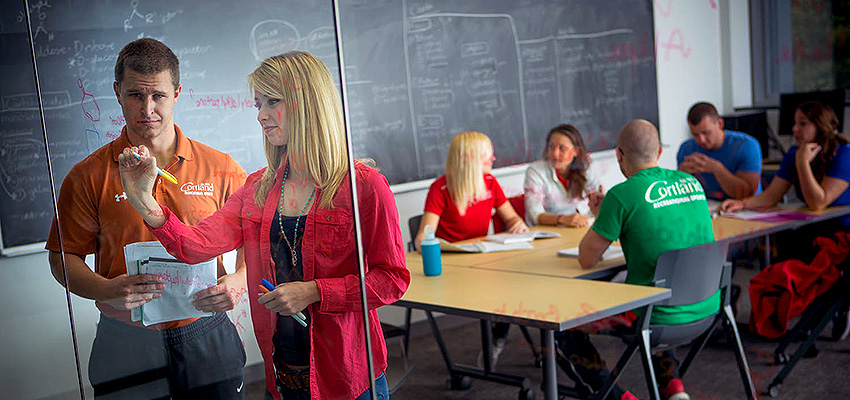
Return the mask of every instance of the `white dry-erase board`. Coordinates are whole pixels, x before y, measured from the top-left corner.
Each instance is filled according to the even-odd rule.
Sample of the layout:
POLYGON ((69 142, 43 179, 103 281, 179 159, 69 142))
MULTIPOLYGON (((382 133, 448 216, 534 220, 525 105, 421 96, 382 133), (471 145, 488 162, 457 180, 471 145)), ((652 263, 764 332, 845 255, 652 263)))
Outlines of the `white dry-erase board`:
MULTIPOLYGON (((450 137, 465 130, 484 131, 494 141, 497 167, 527 162, 540 157, 546 132, 559 123, 573 123, 582 132, 592 151, 613 147, 618 128, 635 117, 658 123, 652 4, 651 0, 582 1, 548 1, 480 0, 474 1, 340 0, 354 150, 356 156, 373 158, 392 184, 440 176, 450 137)), ((154 37, 170 45, 180 60, 183 91, 175 109, 175 120, 189 137, 231 154, 250 174, 265 164, 255 110, 245 79, 263 58, 293 49, 309 51, 320 57, 338 78, 331 1, 299 0, 208 0, 93 0, 73 1, 43 0, 30 2, 49 143, 57 190, 71 166, 119 135, 124 122, 112 89, 114 63, 121 46, 139 37, 154 37)), ((6 256, 46 240, 53 212, 22 1, 0 3, 0 248, 6 256)))

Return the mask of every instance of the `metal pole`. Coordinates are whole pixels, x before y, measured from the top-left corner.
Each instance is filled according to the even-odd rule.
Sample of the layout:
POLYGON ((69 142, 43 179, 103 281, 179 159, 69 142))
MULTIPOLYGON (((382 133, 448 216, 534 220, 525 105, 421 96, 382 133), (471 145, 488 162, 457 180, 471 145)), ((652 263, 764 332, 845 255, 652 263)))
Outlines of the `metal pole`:
POLYGON ((358 194, 356 182, 356 175, 349 117, 342 37, 340 24, 338 0, 332 0, 334 27, 336 34, 336 42, 338 58, 338 64, 344 123, 351 190, 352 206, 357 257, 364 329, 371 397, 372 400, 376 400, 374 368, 372 356, 372 346, 370 337, 369 316, 367 302, 361 226, 358 202, 358 194))
POLYGON ((60 248, 60 255, 62 268, 66 299, 69 315, 72 340, 78 380, 79 391, 81 400, 85 400, 84 388, 83 384, 75 324, 65 260, 65 255, 61 231, 61 224, 57 202, 54 178, 51 159, 49 149, 47 131, 43 107, 43 103, 37 66, 37 58, 34 46, 34 39, 31 28, 31 22, 30 9, 28 0, 24 0, 28 39, 30 45, 34 77, 38 104, 38 108, 40 116, 43 140, 51 190, 52 202, 56 219, 56 224, 60 248))

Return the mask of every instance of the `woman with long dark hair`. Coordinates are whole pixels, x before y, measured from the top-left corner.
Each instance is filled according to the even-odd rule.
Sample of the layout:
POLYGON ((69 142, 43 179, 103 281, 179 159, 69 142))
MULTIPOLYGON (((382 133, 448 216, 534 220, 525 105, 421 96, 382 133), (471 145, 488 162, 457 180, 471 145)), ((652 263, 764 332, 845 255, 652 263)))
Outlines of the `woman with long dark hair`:
POLYGON ((530 225, 557 225, 571 227, 588 227, 590 212, 587 202, 589 192, 602 189, 597 179, 589 174, 590 160, 589 153, 580 133, 573 125, 563 124, 551 129, 547 136, 543 159, 531 163, 526 172, 524 187, 525 196, 526 222, 530 225))

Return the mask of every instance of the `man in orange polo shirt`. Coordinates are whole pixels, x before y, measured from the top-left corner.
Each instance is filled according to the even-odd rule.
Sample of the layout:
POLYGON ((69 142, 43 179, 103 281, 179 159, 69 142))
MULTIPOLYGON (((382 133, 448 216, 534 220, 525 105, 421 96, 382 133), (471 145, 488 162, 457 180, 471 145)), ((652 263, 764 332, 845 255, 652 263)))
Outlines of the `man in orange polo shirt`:
POLYGON ((244 259, 239 249, 235 274, 226 275, 219 258, 218 285, 198 293, 192 302, 198 310, 215 313, 210 317, 173 321, 145 327, 138 322, 131 322, 130 310, 159 297, 164 286, 155 275, 127 275, 123 252, 124 245, 131 243, 157 240, 147 230, 141 217, 126 200, 118 169, 118 156, 125 147, 145 145, 159 161, 158 167, 171 173, 180 183, 176 185, 160 178, 154 186, 154 197, 170 207, 186 224, 195 224, 222 207, 229 196, 245 182, 245 172, 230 156, 187 138, 173 122, 173 109, 181 91, 178 59, 166 45, 153 39, 140 39, 125 45, 116 61, 114 90, 127 122, 120 136, 74 166, 63 181, 58 201, 60 221, 54 220, 46 247, 50 251, 49 260, 54 277, 61 283, 65 282, 62 266, 62 250, 70 290, 81 297, 93 299, 101 314, 89 364, 89 376, 97 398, 133 399, 161 398, 244 398, 242 369, 245 363, 245 353, 237 332, 225 313, 236 305, 246 290, 244 259), (85 262, 86 255, 95 253, 94 272, 85 262))

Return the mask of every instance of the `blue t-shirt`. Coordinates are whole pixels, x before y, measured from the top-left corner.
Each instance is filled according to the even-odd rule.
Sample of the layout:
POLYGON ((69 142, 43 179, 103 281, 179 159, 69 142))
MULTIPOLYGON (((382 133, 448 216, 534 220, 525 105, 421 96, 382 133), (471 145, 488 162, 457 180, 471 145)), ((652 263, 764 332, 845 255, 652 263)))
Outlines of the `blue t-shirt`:
MULTIPOLYGON (((681 145, 677 155, 677 165, 681 165, 685 157, 694 153, 700 153, 719 161, 733 174, 739 171, 761 173, 762 159, 760 145, 756 139, 746 134, 735 131, 725 130, 725 136, 723 144, 717 150, 708 151, 699 146, 692 137, 681 145)), ((721 200, 731 198, 723 190, 713 174, 704 172, 697 175, 704 187, 707 196, 714 199, 721 200)), ((762 189, 760 181, 756 193, 760 193, 762 189)))
MULTIPOLYGON (((850 145, 846 144, 840 144, 835 155, 832 159, 826 173, 826 176, 850 182, 850 145)), ((797 174, 795 161, 797 146, 792 146, 783 157, 778 171, 776 175, 784 179, 793 184, 795 175, 797 174)), ((849 187, 831 203, 830 206, 845 206, 850 205, 850 187, 849 187)), ((844 226, 850 226, 850 216, 846 216, 839 220, 840 224, 844 226)), ((797 187, 794 187, 798 198, 804 200, 801 190, 797 187)))

